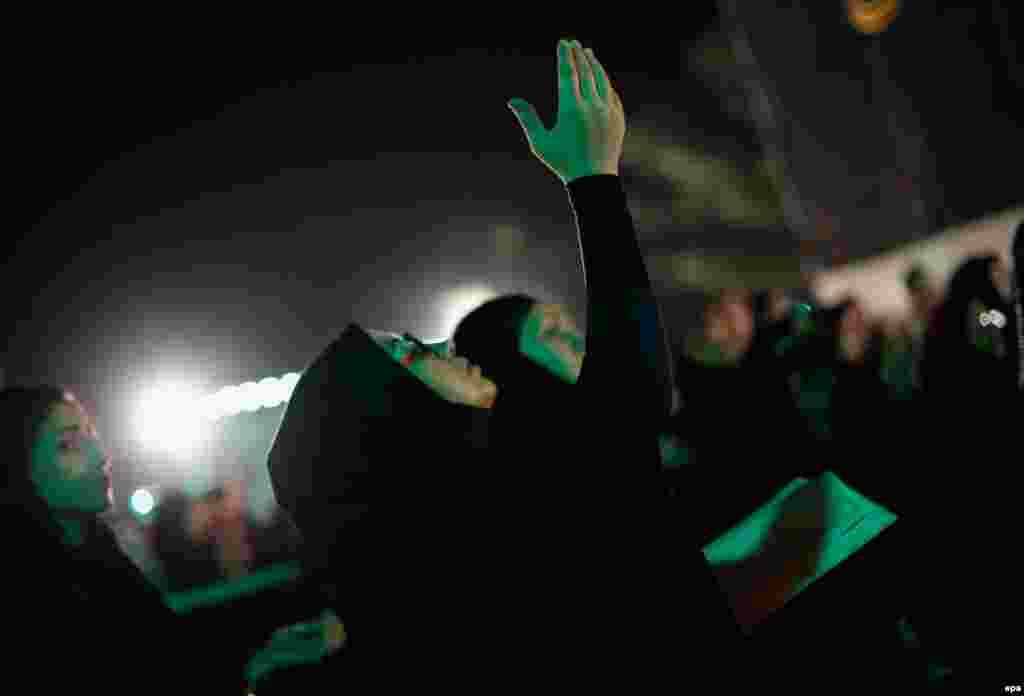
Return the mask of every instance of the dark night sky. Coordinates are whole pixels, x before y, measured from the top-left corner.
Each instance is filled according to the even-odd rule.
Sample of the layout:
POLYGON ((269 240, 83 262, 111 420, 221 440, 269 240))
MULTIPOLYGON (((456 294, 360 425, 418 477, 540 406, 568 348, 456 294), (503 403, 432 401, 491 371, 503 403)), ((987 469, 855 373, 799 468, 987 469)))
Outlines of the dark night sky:
MULTIPOLYGON (((375 328, 432 332, 436 322, 435 296, 453 284, 489 281, 498 291, 524 290, 566 302, 585 321, 575 231, 565 193, 555 178, 533 159, 505 102, 512 95, 530 99, 544 116, 554 112, 554 34, 531 43, 499 48, 444 48, 441 41, 333 52, 316 63, 323 72, 282 66, 271 54, 262 59, 171 61, 159 50, 64 62, 59 69, 41 62, 14 77, 8 93, 16 95, 10 168, 14 173, 4 270, 7 379, 46 379, 75 387, 96 410, 115 448, 128 442, 121 418, 135 388, 156 373, 179 374, 207 389, 299 369, 353 318, 375 328), (525 231, 526 254, 512 257, 496 252, 494 228, 513 225, 525 231)), ((708 14, 668 42, 593 37, 593 45, 618 84, 629 116, 650 119, 684 139, 695 130, 749 146, 753 130, 730 120, 684 63, 690 43, 712 17, 708 14)), ((934 89, 920 89, 924 120, 933 125, 934 147, 962 154, 967 109, 956 110, 957 125, 934 111, 934 89)), ((1001 203, 1002 190, 957 204, 967 217, 1001 203)), ((985 65, 974 61, 948 79, 975 84, 985 65)), ((992 106, 979 104, 974 123, 983 128, 992 106)), ((846 63, 836 57, 835 71, 858 60, 854 47, 846 63)), ((920 66, 901 79, 922 84, 920 66)))

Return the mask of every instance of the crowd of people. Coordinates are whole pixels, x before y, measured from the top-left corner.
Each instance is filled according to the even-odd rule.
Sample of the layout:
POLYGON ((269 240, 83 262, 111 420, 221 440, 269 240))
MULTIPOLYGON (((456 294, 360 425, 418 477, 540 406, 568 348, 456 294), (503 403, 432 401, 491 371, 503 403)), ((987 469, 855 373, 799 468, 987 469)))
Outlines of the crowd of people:
MULTIPOLYGON (((110 505, 110 463, 90 415, 72 394, 51 387, 8 387, 0 398, 7 427, 3 511, 14 533, 13 598, 47 610, 18 620, 15 667, 48 690, 102 680, 116 658, 116 692, 137 690, 141 671, 161 674, 160 691, 193 691, 199 674, 209 693, 285 692, 290 671, 330 658, 321 686, 365 694, 437 686, 454 693, 549 689, 643 692, 760 686, 798 692, 843 686, 936 691, 983 678, 1003 685, 1020 663, 1013 644, 1017 603, 1006 569, 1013 559, 1013 428, 1020 403, 1020 232, 1014 243, 1016 282, 996 255, 966 259, 941 295, 921 268, 906 274, 915 314, 906 327, 872 328, 856 297, 821 310, 787 302, 784 292, 724 292, 707 302, 702 333, 673 360, 618 175, 626 124, 621 100, 594 51, 567 40, 558 45, 559 112, 552 129, 522 99, 510 102, 533 154, 565 185, 575 217, 588 296, 585 335, 564 307, 527 295, 503 295, 463 316, 450 340, 437 344, 352 323, 301 373, 266 458, 277 500, 301 537, 301 557, 327 611, 322 617, 264 633, 232 635, 232 624, 198 625, 168 610, 159 591, 122 552, 100 516, 110 505), (838 480, 897 515, 898 521, 798 597, 783 587, 789 602, 752 627, 704 550, 794 480, 838 480), (134 640, 125 624, 142 617, 149 623, 148 640, 134 640), (39 645, 61 670, 34 669, 39 645)), ((167 498, 158 513, 154 544, 171 576, 181 589, 247 572, 255 560, 238 511, 221 492, 198 499, 167 498), (208 557, 182 560, 198 545, 208 557)), ((772 548, 783 550, 820 526, 822 498, 809 495, 798 514, 771 528, 772 548)), ((750 576, 755 586, 770 576, 763 553, 750 576)))
POLYGON ((1009 270, 996 252, 964 259, 943 291, 921 267, 910 268, 904 276, 912 313, 901 322, 870 323, 855 296, 821 309, 790 301, 781 289, 750 294, 736 290, 718 293, 706 303, 703 330, 680 351, 675 377, 681 403, 661 433, 663 464, 694 513, 702 544, 710 544, 799 476, 814 480, 829 472, 901 517, 894 554, 877 564, 880 571, 916 579, 903 588, 891 587, 893 604, 875 619, 875 644, 892 638, 892 659, 911 672, 924 673, 923 661, 950 671, 960 626, 950 620, 951 589, 945 580, 958 565, 950 560, 962 544, 980 544, 972 535, 1000 535, 981 523, 984 513, 969 521, 952 522, 950 509, 976 516, 978 507, 1000 504, 996 485, 1007 475, 1001 466, 976 471, 992 490, 982 490, 962 480, 964 460, 994 456, 981 433, 1010 433, 1019 408, 1017 335, 1009 270), (909 623, 925 653, 901 649, 909 623))

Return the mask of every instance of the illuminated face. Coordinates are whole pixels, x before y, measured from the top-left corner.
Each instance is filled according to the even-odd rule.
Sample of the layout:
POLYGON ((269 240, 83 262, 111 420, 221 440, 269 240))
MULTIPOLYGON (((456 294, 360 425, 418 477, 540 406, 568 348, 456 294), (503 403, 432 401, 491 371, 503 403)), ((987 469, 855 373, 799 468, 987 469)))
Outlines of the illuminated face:
POLYGON ((862 309, 858 304, 852 304, 840 319, 839 334, 840 350, 846 359, 855 362, 861 360, 865 354, 869 337, 868 325, 862 309))
POLYGON ((784 320, 788 315, 792 304, 789 298, 784 291, 777 289, 772 289, 769 294, 769 299, 767 313, 769 321, 776 322, 784 320))
POLYGON ((859 305, 853 303, 843 315, 840 321, 840 333, 844 335, 848 335, 856 337, 865 336, 867 333, 867 323, 863 311, 859 305))
POLYGON ((1012 298, 1012 284, 1010 271, 1006 264, 1000 259, 993 263, 990 268, 990 273, 993 284, 1003 298, 1008 301, 1012 298))
POLYGON ((569 383, 575 383, 579 376, 585 354, 584 345, 584 338, 565 307, 555 304, 545 304, 537 303, 528 313, 521 332, 519 348, 520 352, 532 361, 569 383))
POLYGON ((450 342, 443 342, 424 346, 406 338, 396 337, 382 344, 395 360, 406 366, 408 370, 440 396, 449 402, 481 408, 492 408, 497 395, 497 384, 483 375, 480 368, 470 364, 466 359, 456 355, 450 342))
POLYGON ((746 352, 753 338, 754 328, 753 312, 745 296, 737 294, 729 294, 708 309, 706 334, 709 341, 720 348, 728 359, 736 360, 746 352))
POLYGON ((737 341, 747 345, 753 337, 754 327, 753 313, 749 303, 745 298, 738 297, 727 300, 723 306, 723 312, 729 325, 731 333, 735 336, 737 341))
POLYGON ((938 294, 932 285, 928 284, 922 284, 921 286, 913 288, 909 292, 912 308, 916 316, 920 319, 926 319, 930 314, 933 308, 938 304, 939 300, 938 294))
POLYGON ((31 455, 31 479, 38 493, 51 509, 58 511, 89 513, 105 512, 112 504, 111 471, 109 458, 103 448, 94 425, 82 406, 73 400, 55 404, 42 426, 31 455))

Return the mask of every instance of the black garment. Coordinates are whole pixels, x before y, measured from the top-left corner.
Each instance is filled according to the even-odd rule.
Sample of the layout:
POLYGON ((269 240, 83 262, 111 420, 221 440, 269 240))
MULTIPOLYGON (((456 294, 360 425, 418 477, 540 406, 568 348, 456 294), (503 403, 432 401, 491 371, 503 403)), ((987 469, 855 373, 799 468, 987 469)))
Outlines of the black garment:
POLYGON ((779 358, 759 353, 750 353, 739 365, 705 365, 684 355, 678 361, 676 373, 684 406, 676 417, 674 430, 684 436, 693 448, 695 461, 682 473, 690 480, 689 502, 697 514, 701 545, 712 541, 769 499, 796 476, 815 476, 823 462, 810 456, 810 435, 797 409, 787 379, 786 366, 779 358))
POLYGON ((664 332, 619 178, 595 175, 574 181, 568 187, 577 222, 588 297, 586 355, 577 384, 566 384, 518 352, 518 333, 532 300, 523 296, 506 298, 473 313, 461 323, 454 336, 457 351, 479 366, 500 385, 491 421, 491 447, 522 507, 516 513, 520 537, 529 540, 526 561, 544 569, 544 576, 522 579, 518 612, 538 625, 529 637, 534 663, 553 687, 580 690, 602 687, 637 693, 656 684, 678 684, 681 667, 694 679, 703 667, 682 656, 701 640, 700 659, 715 659, 740 650, 738 632, 723 597, 699 549, 689 510, 670 501, 661 474, 657 435, 672 405, 671 367, 664 332))
POLYGON ((1012 244, 1013 282, 1013 292, 1014 296, 1013 307, 1017 331, 1017 340, 1013 343, 1016 347, 1016 354, 1014 362, 1017 367, 1017 378, 1018 388, 1024 392, 1024 223, 1018 223, 1015 230, 1012 244))
POLYGON ((4 677, 10 689, 26 693, 57 693, 92 692, 134 694, 143 689, 152 694, 211 693, 244 694, 243 666, 253 646, 232 639, 230 627, 198 625, 175 615, 164 604, 160 593, 119 549, 112 533, 100 523, 91 526, 86 544, 73 549, 64 546, 19 509, 4 504, 0 510, 0 523, 7 539, 2 587, 9 606, 17 608, 7 613, 8 638, 5 642, 4 677))
POLYGON ((664 337, 618 177, 594 175, 569 185, 583 250, 589 302, 587 357, 575 393, 548 383, 558 396, 535 407, 548 409, 542 418, 525 419, 512 389, 495 404, 494 417, 504 411, 492 448, 486 451, 489 412, 448 404, 435 396, 353 326, 299 380, 270 453, 269 466, 279 502, 290 511, 338 591, 338 612, 348 628, 351 683, 443 685, 449 691, 477 693, 499 687, 571 686, 580 683, 630 686, 640 682, 665 683, 666 671, 683 684, 703 662, 734 649, 735 626, 719 590, 683 521, 670 519, 659 501, 657 425, 672 403, 664 337), (384 505, 377 521, 368 525, 370 465, 384 505), (693 640, 699 641, 702 663, 691 660, 693 640), (573 394, 569 407, 548 408, 573 394))
POLYGON ((346 627, 349 642, 341 654, 343 685, 382 688, 419 684, 463 684, 479 669, 478 660, 495 653, 500 634, 490 619, 489 603, 502 601, 490 568, 480 560, 492 557, 496 538, 486 515, 492 500, 501 493, 501 478, 486 458, 487 411, 446 402, 395 361, 359 327, 352 323, 303 373, 291 397, 268 456, 270 475, 279 504, 290 513, 304 539, 304 550, 314 573, 333 591, 335 608, 346 627), (371 482, 380 497, 375 519, 370 517, 371 482))
POLYGON ((927 335, 921 369, 922 387, 930 401, 954 402, 965 396, 987 394, 989 399, 1002 400, 1014 387, 1016 368, 1009 353, 980 348, 975 333, 984 332, 993 336, 1002 349, 1009 348, 1016 333, 1016 319, 1008 303, 994 286, 990 274, 992 264, 996 262, 996 256, 971 258, 963 263, 952 277, 946 298, 937 311, 927 335), (986 310, 998 310, 1009 322, 1003 327, 982 327, 974 311, 975 307, 986 310))
MULTIPOLYGON (((686 408, 680 417, 696 447, 693 504, 702 512, 708 541, 749 514, 796 476, 813 478, 830 469, 857 490, 885 504, 890 501, 871 494, 876 490, 889 491, 890 459, 885 456, 885 431, 888 400, 873 359, 858 367, 837 359, 836 327, 845 305, 825 313, 814 334, 793 337, 788 346, 780 346, 781 336, 760 337, 738 366, 704 365, 683 357, 676 372, 686 408), (795 409, 787 379, 794 371, 805 378, 799 387, 817 390, 820 407, 813 415, 822 427, 812 431, 795 409), (878 471, 886 485, 879 489, 861 485, 878 471), (808 374, 824 378, 818 383, 809 383, 808 374)), ((753 630, 749 643, 749 672, 786 693, 815 692, 822 683, 841 681, 844 688, 919 687, 925 683, 925 664, 903 648, 897 622, 904 613, 914 548, 901 518, 897 525, 809 587, 753 630)))
POLYGON ((863 494, 899 515, 913 513, 913 506, 907 501, 914 496, 914 481, 908 478, 915 476, 915 463, 903 452, 909 448, 902 447, 915 425, 915 405, 908 400, 897 400, 882 377, 881 352, 878 343, 871 343, 862 362, 852 363, 837 357, 831 368, 833 378, 830 402, 831 437, 825 457, 830 468, 847 483, 863 494))
POLYGON ((1019 464, 1021 457, 1018 437, 1024 412, 1011 353, 1000 355, 979 348, 971 333, 978 323, 976 300, 984 309, 1001 311, 1009 320, 997 336, 1009 347, 1017 330, 1015 313, 994 287, 989 274, 994 256, 968 259, 953 276, 946 298, 929 330, 922 369, 922 437, 928 469, 930 509, 921 516, 928 523, 932 554, 931 582, 923 588, 921 601, 931 609, 921 611, 933 618, 933 632, 941 638, 944 650, 954 655, 954 665, 991 679, 1013 679, 1014 669, 1019 669, 1019 641, 1010 627, 1020 624, 1022 603, 1008 567, 1019 567, 1019 464), (950 596, 962 598, 950 607, 950 596))
POLYGON ((281 563, 296 562, 300 557, 301 538, 289 515, 281 509, 276 509, 268 520, 249 518, 248 527, 254 555, 252 567, 258 569, 281 563))

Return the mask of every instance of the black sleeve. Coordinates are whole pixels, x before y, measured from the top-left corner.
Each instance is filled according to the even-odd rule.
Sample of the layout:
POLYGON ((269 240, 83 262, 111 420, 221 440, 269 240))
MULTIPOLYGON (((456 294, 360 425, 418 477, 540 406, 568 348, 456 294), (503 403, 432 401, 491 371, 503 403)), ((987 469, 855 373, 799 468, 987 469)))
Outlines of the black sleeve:
POLYGON ((627 408, 637 416, 660 424, 671 411, 673 382, 669 348, 620 179, 614 175, 595 175, 576 179, 567 186, 576 220, 588 300, 586 355, 578 385, 596 399, 614 399, 609 408, 627 408))
MULTIPOLYGON (((587 352, 577 386, 583 387, 592 433, 580 434, 594 445, 591 457, 618 458, 625 464, 643 466, 648 457, 656 474, 660 466, 656 437, 672 406, 673 381, 667 340, 619 178, 611 174, 579 178, 568 185, 577 225, 588 297, 587 352)), ((689 629, 684 642, 701 641, 704 657, 733 659, 746 648, 724 596, 697 543, 695 528, 675 499, 666 497, 659 479, 640 474, 639 480, 652 484, 633 490, 624 475, 621 486, 609 493, 619 498, 639 496, 626 504, 634 519, 626 521, 629 550, 609 544, 608 552, 629 566, 631 559, 673 588, 667 594, 649 587, 631 598, 640 606, 657 605, 652 616, 689 629)), ((661 648, 669 652, 661 666, 678 664, 677 642, 669 641, 661 648)))
POLYGON ((367 387, 361 390, 352 375, 360 372, 360 353, 374 347, 362 345, 363 333, 354 325, 349 325, 340 337, 331 343, 303 372, 290 398, 267 456, 268 468, 277 501, 291 516, 303 538, 304 561, 312 568, 319 569, 328 562, 342 542, 341 529, 345 527, 344 544, 349 548, 360 538, 369 505, 369 463, 361 442, 364 417, 374 406, 358 403, 361 396, 369 400, 373 394, 377 376, 372 365, 362 372, 367 387))

